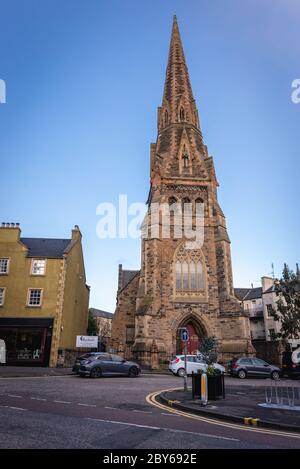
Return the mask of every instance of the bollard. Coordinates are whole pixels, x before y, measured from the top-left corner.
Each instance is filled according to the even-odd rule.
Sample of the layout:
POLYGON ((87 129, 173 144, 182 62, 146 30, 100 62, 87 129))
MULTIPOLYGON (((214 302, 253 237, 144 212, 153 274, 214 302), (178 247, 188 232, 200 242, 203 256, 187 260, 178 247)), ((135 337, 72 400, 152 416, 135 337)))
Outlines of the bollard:
POLYGON ((205 406, 206 406, 208 401, 208 391, 207 376, 206 372, 202 372, 201 377, 201 404, 205 406))
POLYGON ((244 424, 246 425, 250 425, 252 420, 252 417, 247 417, 249 418, 244 418, 244 424))

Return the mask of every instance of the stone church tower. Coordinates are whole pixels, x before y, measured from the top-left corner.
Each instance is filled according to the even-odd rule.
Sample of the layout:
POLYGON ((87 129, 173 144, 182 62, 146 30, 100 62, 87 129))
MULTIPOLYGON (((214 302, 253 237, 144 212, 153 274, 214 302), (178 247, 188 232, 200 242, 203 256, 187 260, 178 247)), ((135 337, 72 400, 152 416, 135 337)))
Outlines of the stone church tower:
POLYGON ((252 353, 249 320, 234 295, 230 247, 224 215, 217 199, 217 182, 213 161, 203 141, 196 104, 193 95, 177 22, 174 18, 162 104, 158 111, 158 134, 156 143, 151 144, 150 159, 151 182, 148 203, 149 208, 142 231, 148 235, 142 239, 142 263, 140 271, 126 271, 119 267, 119 286, 117 296, 117 305, 112 327, 111 347, 128 358, 134 358, 144 365, 156 368, 165 365, 173 354, 182 352, 182 344, 180 340, 180 327, 186 327, 189 331, 188 352, 195 353, 202 337, 215 335, 219 340, 220 359, 227 360, 233 355, 252 353), (196 223, 196 205, 203 208, 204 241, 200 245, 190 246, 189 239, 183 236, 174 236, 182 214, 190 214, 193 228, 196 223), (163 204, 170 208, 170 237, 162 236, 162 212, 158 221, 159 231, 149 237, 149 232, 154 224, 150 209, 153 204, 163 204))

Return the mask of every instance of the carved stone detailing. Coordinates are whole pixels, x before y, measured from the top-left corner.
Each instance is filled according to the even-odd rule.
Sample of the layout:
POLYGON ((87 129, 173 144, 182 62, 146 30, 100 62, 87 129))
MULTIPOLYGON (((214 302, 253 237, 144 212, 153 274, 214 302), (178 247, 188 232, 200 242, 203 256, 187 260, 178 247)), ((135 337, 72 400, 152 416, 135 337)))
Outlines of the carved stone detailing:
POLYGON ((199 194, 200 192, 206 195, 207 195, 207 186, 194 185, 172 184, 163 184, 160 186, 161 190, 161 194, 175 193, 190 194, 199 194))

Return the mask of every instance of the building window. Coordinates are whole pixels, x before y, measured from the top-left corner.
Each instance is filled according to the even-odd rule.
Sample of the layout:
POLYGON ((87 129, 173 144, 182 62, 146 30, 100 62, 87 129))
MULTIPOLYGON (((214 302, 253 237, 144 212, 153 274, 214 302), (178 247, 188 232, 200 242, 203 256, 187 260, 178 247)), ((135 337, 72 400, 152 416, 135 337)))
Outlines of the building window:
POLYGON ((180 121, 184 121, 185 119, 185 112, 183 108, 183 107, 180 108, 179 117, 180 117, 180 121))
POLYGON ((135 334, 135 327, 133 326, 126 326, 126 343, 128 344, 132 344, 134 342, 135 334))
POLYGON ((205 287, 204 280, 204 276, 202 260, 200 257, 199 252, 191 250, 186 251, 180 250, 177 256, 177 259, 175 265, 175 278, 176 290, 179 292, 192 292, 203 291, 205 287))
POLYGON ((46 265, 46 260, 44 259, 34 259, 32 260, 31 269, 31 274, 34 275, 45 275, 46 265))
POLYGON ((9 259, 7 258, 1 258, 0 261, 0 275, 8 274, 9 270, 9 259))
POLYGON ((273 317, 273 309, 272 304, 268 304, 266 305, 267 311, 268 318, 269 317, 273 317))
POLYGON ((0 287, 0 306, 3 306, 4 305, 5 295, 5 289, 4 287, 0 287))
POLYGON ((270 340, 275 340, 276 336, 275 331, 275 329, 269 329, 269 336, 270 340))
POLYGON ((29 289, 28 292, 28 306, 33 306, 33 307, 37 306, 41 306, 42 302, 42 289, 29 289))

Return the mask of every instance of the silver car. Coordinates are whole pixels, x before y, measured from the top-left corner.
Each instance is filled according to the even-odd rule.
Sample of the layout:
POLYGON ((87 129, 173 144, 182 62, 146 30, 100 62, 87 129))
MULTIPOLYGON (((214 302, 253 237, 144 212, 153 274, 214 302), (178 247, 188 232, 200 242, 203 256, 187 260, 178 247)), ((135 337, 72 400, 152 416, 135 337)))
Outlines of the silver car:
MULTIPOLYGON (((205 361, 201 355, 186 355, 187 367, 187 375, 191 375, 193 371, 196 374, 198 370, 205 371, 208 366, 205 361)), ((185 373, 185 368, 184 355, 177 355, 169 362, 169 370, 175 375, 182 377, 185 373)), ((225 368, 221 365, 217 363, 213 363, 213 368, 218 369, 221 373, 225 373, 225 368)))
POLYGON ((99 378, 104 375, 126 375, 132 377, 136 377, 140 374, 141 370, 139 365, 135 362, 129 361, 117 355, 106 353, 102 353, 92 356, 82 361, 79 368, 78 373, 81 377, 88 376, 94 378, 99 378))

